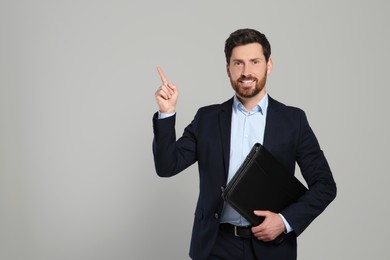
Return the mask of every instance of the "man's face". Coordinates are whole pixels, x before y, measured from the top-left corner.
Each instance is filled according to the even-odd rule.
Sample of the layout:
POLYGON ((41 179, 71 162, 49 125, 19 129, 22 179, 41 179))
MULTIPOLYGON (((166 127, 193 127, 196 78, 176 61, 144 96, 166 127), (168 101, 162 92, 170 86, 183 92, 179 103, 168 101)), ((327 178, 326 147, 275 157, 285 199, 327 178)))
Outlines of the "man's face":
POLYGON ((272 62, 270 58, 267 64, 263 53, 263 49, 261 45, 257 43, 252 43, 246 45, 238 46, 233 49, 229 64, 227 64, 227 72, 233 88, 238 96, 242 98, 251 98, 257 96, 264 96, 265 92, 265 87, 267 76, 272 71, 272 62))

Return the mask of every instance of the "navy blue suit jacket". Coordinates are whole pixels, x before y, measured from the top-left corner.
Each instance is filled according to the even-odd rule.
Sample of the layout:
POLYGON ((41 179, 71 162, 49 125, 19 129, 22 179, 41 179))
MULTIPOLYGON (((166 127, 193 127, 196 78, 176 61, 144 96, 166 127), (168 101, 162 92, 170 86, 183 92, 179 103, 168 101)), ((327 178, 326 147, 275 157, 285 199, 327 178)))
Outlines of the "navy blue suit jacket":
MULTIPOLYGON (((223 201, 221 197, 221 187, 226 186, 228 172, 230 148, 231 119, 233 98, 221 104, 208 106, 200 108, 191 123, 186 127, 182 136, 176 141, 175 128, 175 116, 164 119, 157 119, 157 112, 153 118, 153 127, 154 131, 153 150, 156 171, 159 176, 170 177, 182 171, 194 163, 198 162, 200 185, 200 190, 196 208, 190 250, 190 256, 194 259, 207 259, 210 253, 219 230, 219 219, 223 205, 223 201)), ((269 101, 263 145, 278 159, 283 163, 290 173, 294 174, 296 162, 298 164, 309 189, 300 199, 281 212, 294 231, 286 236, 284 242, 280 245, 261 242, 253 238, 254 248, 257 254, 264 259, 296 259, 296 237, 302 233, 305 229, 327 206, 336 197, 336 185, 327 161, 311 128, 308 123, 305 113, 298 108, 287 106, 269 97, 269 101)))

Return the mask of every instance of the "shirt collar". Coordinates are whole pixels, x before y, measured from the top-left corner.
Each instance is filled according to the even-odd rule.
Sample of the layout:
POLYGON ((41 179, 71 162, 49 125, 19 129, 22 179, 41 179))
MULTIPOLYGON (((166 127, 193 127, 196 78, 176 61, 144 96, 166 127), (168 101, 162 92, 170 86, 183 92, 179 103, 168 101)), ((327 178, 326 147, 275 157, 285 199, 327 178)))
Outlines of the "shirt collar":
MULTIPOLYGON (((268 104, 268 94, 266 93, 265 95, 258 103, 249 113, 254 113, 259 112, 263 115, 265 115, 267 110, 268 104)), ((243 113, 248 113, 245 109, 243 105, 239 100, 236 95, 234 95, 233 104, 233 109, 235 113, 238 111, 245 112, 243 113)))

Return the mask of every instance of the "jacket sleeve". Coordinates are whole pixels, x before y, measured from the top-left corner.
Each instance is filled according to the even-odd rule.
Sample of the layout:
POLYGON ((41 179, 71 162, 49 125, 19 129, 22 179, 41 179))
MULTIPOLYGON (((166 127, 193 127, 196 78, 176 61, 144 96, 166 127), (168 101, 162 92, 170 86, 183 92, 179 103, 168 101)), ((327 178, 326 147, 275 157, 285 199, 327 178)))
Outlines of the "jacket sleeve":
POLYGON ((169 177, 175 175, 188 167, 197 161, 196 152, 196 138, 195 131, 197 123, 198 113, 192 123, 186 127, 182 136, 177 141, 176 138, 175 123, 176 115, 163 119, 157 119, 157 113, 155 113, 153 117, 153 126, 154 138, 152 147, 153 151, 155 168, 157 173, 160 177, 169 177))
POLYGON ((325 210, 325 209, 336 196, 337 189, 330 168, 316 137, 308 123, 305 113, 302 111, 299 122, 300 123, 296 154, 296 161, 307 184, 309 190, 295 203, 294 203, 281 212, 293 229, 297 236, 301 234, 313 220, 325 210))

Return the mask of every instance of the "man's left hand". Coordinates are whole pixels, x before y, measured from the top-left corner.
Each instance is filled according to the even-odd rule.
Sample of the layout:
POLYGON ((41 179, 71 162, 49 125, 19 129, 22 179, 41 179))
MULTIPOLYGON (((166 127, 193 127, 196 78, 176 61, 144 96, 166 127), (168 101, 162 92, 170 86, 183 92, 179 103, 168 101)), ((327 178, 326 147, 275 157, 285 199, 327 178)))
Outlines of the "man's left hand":
POLYGON ((266 242, 274 240, 277 237, 283 232, 284 232, 286 228, 282 219, 279 215, 270 211, 255 210, 254 213, 255 215, 264 217, 265 218, 263 222, 259 225, 255 227, 252 227, 252 232, 256 238, 262 241, 266 242))

